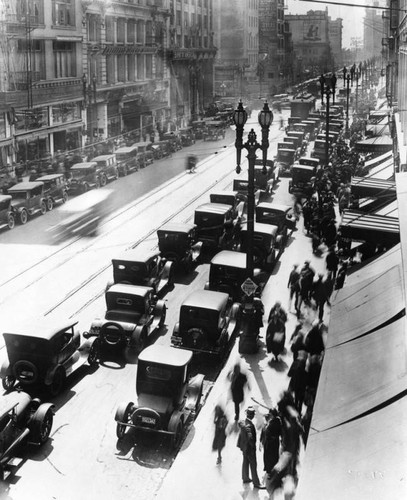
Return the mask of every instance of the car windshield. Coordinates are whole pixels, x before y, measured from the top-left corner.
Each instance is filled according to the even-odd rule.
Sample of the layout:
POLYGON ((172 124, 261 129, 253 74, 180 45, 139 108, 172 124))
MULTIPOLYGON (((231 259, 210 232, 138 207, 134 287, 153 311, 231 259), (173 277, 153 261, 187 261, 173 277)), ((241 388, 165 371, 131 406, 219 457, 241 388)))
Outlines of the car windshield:
POLYGON ((11 195, 13 200, 25 200, 29 198, 29 193, 25 191, 13 191, 15 192, 10 192, 10 196, 11 195))
POLYGON ((90 173, 94 170, 92 169, 71 169, 71 173, 74 178, 81 178, 81 177, 90 173))

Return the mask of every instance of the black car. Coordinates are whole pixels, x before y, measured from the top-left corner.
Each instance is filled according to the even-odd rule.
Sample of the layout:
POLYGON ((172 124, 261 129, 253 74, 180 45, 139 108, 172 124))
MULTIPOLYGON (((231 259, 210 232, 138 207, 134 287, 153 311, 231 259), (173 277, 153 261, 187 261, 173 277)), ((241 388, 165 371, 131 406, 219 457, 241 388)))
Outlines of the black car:
POLYGON ((198 241, 197 234, 197 227, 195 224, 185 223, 187 224, 170 222, 161 227, 157 232, 158 240, 158 245, 160 252, 164 259, 174 262, 174 265, 181 267, 188 273, 198 261, 201 253, 202 246, 202 242, 198 241))

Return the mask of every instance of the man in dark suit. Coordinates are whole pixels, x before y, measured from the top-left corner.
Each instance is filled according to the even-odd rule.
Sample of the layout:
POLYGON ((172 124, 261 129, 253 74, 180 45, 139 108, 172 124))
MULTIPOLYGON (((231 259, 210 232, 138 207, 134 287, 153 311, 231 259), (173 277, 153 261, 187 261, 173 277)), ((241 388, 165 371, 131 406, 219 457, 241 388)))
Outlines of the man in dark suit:
POLYGON ((243 454, 242 475, 243 484, 253 482, 253 487, 260 489, 266 489, 260 482, 257 472, 256 445, 256 430, 252 420, 255 415, 255 411, 253 407, 248 407, 246 410, 246 419, 239 422, 240 431, 238 439, 237 445, 241 450, 243 454), (252 478, 251 480, 249 476, 249 466, 252 478))

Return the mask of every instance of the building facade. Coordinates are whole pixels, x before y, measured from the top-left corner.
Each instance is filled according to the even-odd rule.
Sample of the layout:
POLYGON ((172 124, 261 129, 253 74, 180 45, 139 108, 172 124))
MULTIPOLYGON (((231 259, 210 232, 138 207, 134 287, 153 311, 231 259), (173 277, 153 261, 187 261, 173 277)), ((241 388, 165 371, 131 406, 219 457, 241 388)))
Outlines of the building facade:
POLYGON ((340 17, 334 20, 328 17, 328 34, 332 56, 334 60, 334 66, 337 68, 341 68, 343 65, 342 42, 343 21, 340 17))

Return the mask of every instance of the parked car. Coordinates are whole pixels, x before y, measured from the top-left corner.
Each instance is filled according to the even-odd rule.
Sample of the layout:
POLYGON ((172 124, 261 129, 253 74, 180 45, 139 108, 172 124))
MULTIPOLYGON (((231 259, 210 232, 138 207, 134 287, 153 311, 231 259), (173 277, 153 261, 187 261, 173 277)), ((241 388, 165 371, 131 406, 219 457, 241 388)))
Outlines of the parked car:
POLYGON ((65 203, 68 199, 68 191, 66 182, 64 174, 49 174, 37 178, 38 182, 44 182, 44 194, 46 198, 46 204, 49 211, 53 209, 54 205, 57 203, 65 203))
POLYGON ((197 262, 201 254, 202 242, 198 241, 197 234, 197 226, 193 224, 176 223, 170 222, 161 227, 157 232, 159 250, 164 259, 171 261, 177 266, 182 266, 188 273, 197 262))
MULTIPOLYGON (((247 257, 245 253, 227 250, 222 250, 213 257, 210 264, 209 277, 209 281, 205 284, 205 289, 227 293, 234 301, 241 302, 243 293, 241 287, 247 277, 247 268, 246 263, 247 257)), ((253 281, 257 284, 258 288, 255 293, 260 295, 268 279, 268 274, 258 268, 254 268, 253 281)))
POLYGON ((86 192, 93 188, 98 188, 102 185, 101 182, 101 172, 98 167, 96 162, 91 161, 89 162, 77 163, 72 166, 70 170, 69 191, 75 194, 82 193, 86 192))
POLYGON ((92 159, 92 162, 96 162, 98 168, 100 172, 100 182, 101 186, 106 185, 107 181, 115 180, 118 179, 119 175, 116 158, 115 154, 107 154, 99 156, 92 159))
POLYGON ((45 387, 53 397, 61 392, 64 386, 66 377, 86 362, 91 366, 97 366, 99 357, 99 341, 95 338, 83 341, 79 331, 76 327, 78 321, 74 320, 64 321, 56 320, 41 319, 21 324, 17 328, 6 330, 3 334, 7 354, 7 358, 3 360, 0 369, 0 375, 3 387, 6 391, 12 390, 17 382, 22 389, 45 387))
POLYGON ((134 146, 125 146, 118 148, 115 152, 117 164, 119 175, 124 176, 128 175, 129 173, 134 172, 139 170, 139 163, 137 159, 138 147, 133 145, 134 146))
POLYGON ((189 146, 195 144, 195 136, 192 128, 190 127, 185 127, 187 128, 182 128, 179 130, 181 142, 183 147, 189 146))
POLYGON ((199 120, 197 121, 193 121, 191 125, 192 127, 193 133, 196 140, 203 139, 206 125, 206 122, 203 120, 199 120))
POLYGON ((9 229, 13 229, 15 226, 15 219, 17 214, 15 212, 12 205, 12 195, 0 195, 0 228, 6 225, 9 229))
POLYGON ((254 175, 254 182, 255 188, 264 192, 267 197, 271 195, 273 188, 279 179, 279 169, 272 160, 266 160, 266 167, 263 167, 262 160, 255 160, 254 175))
POLYGON ((2 396, 0 407, 0 482, 4 481, 6 472, 9 471, 9 465, 13 458, 20 455, 22 445, 27 444, 32 444, 38 446, 45 444, 49 437, 52 429, 54 404, 48 403, 43 403, 38 399, 32 399, 31 396, 23 392, 16 392, 2 396))
POLYGON ((270 224, 278 227, 278 235, 282 236, 280 248, 286 245, 288 237, 288 230, 294 230, 296 226, 296 219, 292 207, 281 204, 262 202, 255 208, 256 222, 270 224))
POLYGON ((233 232, 234 226, 234 210, 232 206, 226 204, 216 203, 207 203, 195 208, 194 221, 197 227, 198 239, 203 242, 203 247, 209 249, 218 249, 220 246, 226 231, 230 225, 233 232))
POLYGON ((96 318, 92 323, 89 332, 84 333, 85 338, 98 337, 101 347, 116 347, 123 348, 127 347, 136 348, 141 351, 146 345, 150 336, 164 325, 166 314, 166 306, 163 300, 157 300, 153 288, 123 284, 115 284, 105 291, 106 309, 104 318, 96 318))
POLYGON ((165 141, 169 141, 170 146, 172 152, 175 152, 179 150, 183 147, 181 138, 179 134, 180 133, 171 132, 167 132, 162 135, 162 140, 165 141))
POLYGON ((159 141, 152 143, 151 148, 155 160, 171 156, 173 151, 172 147, 171 142, 170 140, 162 140, 164 141, 159 141))
POLYGON ((245 206, 245 201, 242 200, 242 196, 236 191, 230 190, 226 190, 222 191, 218 191, 210 193, 210 203, 215 204, 222 204, 231 206, 233 209, 232 214, 232 218, 241 217, 243 214, 245 206))
MULTIPOLYGON (((253 249, 254 265, 257 268, 270 272, 272 271, 276 263, 279 253, 282 248, 282 236, 278 234, 278 228, 272 225, 255 222, 252 240, 253 249)), ((246 253, 250 235, 247 230, 247 224, 244 224, 240 234, 241 242, 239 250, 246 253)))
POLYGON ((112 259, 113 269, 113 279, 115 284, 120 283, 151 287, 157 295, 173 285, 173 262, 167 260, 163 258, 158 250, 150 250, 141 246, 123 252, 118 258, 112 259))
POLYGON ((241 305, 238 303, 232 303, 227 293, 207 290, 200 290, 192 293, 182 304, 180 309, 179 320, 175 325, 171 339, 172 346, 185 348, 197 353, 202 353, 215 354, 222 357, 226 354, 232 339, 239 330, 240 326, 240 315, 241 305))
POLYGON ((137 431, 158 433, 171 436, 173 448, 178 448, 181 443, 187 423, 196 416, 199 410, 202 393, 204 376, 200 374, 190 378, 190 368, 192 357, 192 352, 184 349, 175 349, 170 347, 153 344, 140 353, 138 360, 136 382, 137 402, 120 403, 115 415, 117 439, 122 439, 125 435, 127 428, 133 428, 137 431))
POLYGON ((216 141, 222 138, 225 138, 225 130, 220 121, 209 121, 211 122, 206 122, 206 124, 203 133, 203 137, 202 137, 204 141, 211 140, 216 140, 216 141))
POLYGON ((296 162, 293 166, 291 170, 291 174, 292 178, 290 179, 288 189, 289 193, 300 195, 311 185, 311 179, 315 176, 315 172, 314 168, 310 166, 302 165, 296 162))
MULTIPOLYGON (((233 182, 233 190, 237 192, 243 201, 247 202, 248 186, 248 180, 246 179, 234 179, 233 182)), ((255 206, 259 203, 261 198, 262 198, 264 193, 261 189, 257 189, 255 184, 255 206)))
POLYGON ((137 162, 140 168, 144 168, 154 162, 154 157, 153 152, 151 149, 152 143, 148 141, 140 142, 135 143, 130 147, 137 147, 137 162))
POLYGON ((21 224, 25 224, 28 220, 28 217, 40 212, 43 216, 47 211, 46 198, 44 191, 44 183, 35 181, 36 182, 21 182, 8 189, 8 193, 12 198, 12 206, 21 224))

